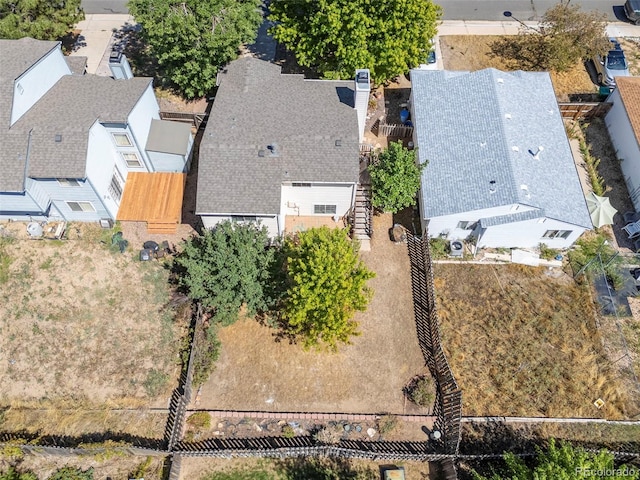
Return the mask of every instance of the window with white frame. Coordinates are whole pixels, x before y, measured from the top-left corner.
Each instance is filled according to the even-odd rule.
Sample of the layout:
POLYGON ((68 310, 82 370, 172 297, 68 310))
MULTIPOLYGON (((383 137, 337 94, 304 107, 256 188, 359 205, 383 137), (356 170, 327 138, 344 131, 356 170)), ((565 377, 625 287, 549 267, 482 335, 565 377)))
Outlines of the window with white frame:
POLYGON ((112 136, 116 145, 120 147, 129 147, 133 146, 133 145, 130 138, 129 138, 128 134, 124 133, 112 133, 112 136))
POLYGON ((293 182, 292 185, 292 187, 311 187, 311 183, 297 182, 293 182))
POLYGON ((95 212, 96 210, 91 202, 83 201, 74 202, 70 201, 65 202, 69 208, 74 212, 95 212))
POLYGON ((67 178, 58 178, 57 180, 60 186, 65 187, 76 187, 80 186, 80 184, 77 179, 67 178))
POLYGON ((121 155, 128 168, 140 168, 143 166, 141 161, 136 152, 121 152, 121 155))
POLYGON ((235 215, 237 216, 231 216, 232 223, 233 222, 257 222, 257 216, 239 216, 235 215))
POLYGON ((552 239, 561 238, 566 239, 571 235, 572 231, 568 230, 548 230, 544 233, 543 238, 547 238, 552 239))
POLYGON ((111 181, 109 186, 108 191, 111 196, 116 202, 120 201, 122 196, 123 190, 124 181, 118 170, 114 169, 111 181))
POLYGON ((314 205, 314 214, 336 214, 337 205, 314 205))

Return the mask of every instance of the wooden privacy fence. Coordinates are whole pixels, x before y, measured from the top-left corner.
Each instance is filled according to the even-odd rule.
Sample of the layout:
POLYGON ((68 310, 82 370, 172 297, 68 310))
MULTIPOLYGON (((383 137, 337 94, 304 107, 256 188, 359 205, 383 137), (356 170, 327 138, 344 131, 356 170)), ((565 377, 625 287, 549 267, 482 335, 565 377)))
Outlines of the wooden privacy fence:
POLYGON ((443 350, 436 307, 436 301, 433 280, 433 267, 429 249, 428 236, 425 231, 425 235, 421 238, 408 234, 408 247, 410 259, 414 309, 417 333, 419 344, 426 362, 436 383, 436 398, 434 412, 437 418, 434 428, 444 433, 442 438, 445 453, 458 454, 461 431, 462 395, 443 350))
POLYGON ((604 117, 608 112, 612 106, 612 103, 606 102, 560 102, 558 103, 562 118, 565 119, 577 120, 588 119, 596 117, 604 117))
POLYGON ((202 124, 206 124, 207 114, 203 113, 172 112, 160 111, 160 118, 163 120, 167 120, 185 123, 189 123, 198 130, 202 124))
POLYGON ((399 137, 401 138, 412 137, 413 133, 413 127, 404 125, 394 124, 378 123, 378 136, 393 137, 399 137))

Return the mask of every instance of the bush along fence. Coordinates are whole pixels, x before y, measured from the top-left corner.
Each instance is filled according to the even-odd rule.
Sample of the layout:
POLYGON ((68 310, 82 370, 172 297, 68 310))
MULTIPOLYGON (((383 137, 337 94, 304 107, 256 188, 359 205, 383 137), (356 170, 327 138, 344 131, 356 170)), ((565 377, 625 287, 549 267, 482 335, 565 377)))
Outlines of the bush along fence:
POLYGON ((421 238, 409 234, 407 240, 410 260, 414 308, 418 340, 427 365, 436 383, 436 398, 434 412, 437 418, 434 428, 442 432, 443 451, 448 454, 457 455, 459 450, 461 427, 462 405, 462 395, 442 348, 433 279, 433 267, 429 249, 428 235, 425 231, 425 235, 421 238))

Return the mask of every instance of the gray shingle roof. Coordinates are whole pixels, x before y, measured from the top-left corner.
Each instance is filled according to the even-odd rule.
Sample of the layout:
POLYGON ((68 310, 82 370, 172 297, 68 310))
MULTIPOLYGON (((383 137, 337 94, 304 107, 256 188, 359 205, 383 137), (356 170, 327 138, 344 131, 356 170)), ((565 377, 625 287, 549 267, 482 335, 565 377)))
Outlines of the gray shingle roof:
POLYGON ((253 58, 244 58, 232 62, 220 76, 220 86, 214 102, 200 148, 196 212, 212 213, 276 214, 280 212, 280 195, 282 182, 358 182, 358 132, 356 112, 353 107, 353 82, 305 80, 299 75, 282 75, 278 66, 253 58), (267 146, 276 143, 277 156, 271 156, 267 146), (258 156, 261 150, 265 157, 258 156))
POLYGON ((73 74, 81 75, 85 74, 87 65, 88 57, 84 56, 65 56, 65 60, 73 74))
POLYGON ((588 228, 592 226, 549 75, 545 72, 502 72, 492 68, 474 72, 459 72, 411 70, 415 133, 419 160, 429 162, 422 175, 422 209, 426 218, 519 203, 542 209, 547 217, 588 228), (534 158, 539 146, 543 147, 538 160, 534 158))
POLYGON ((30 65, 16 60, 16 53, 10 46, 15 45, 18 52, 30 46, 39 53, 27 57, 32 64, 53 48, 59 48, 59 42, 41 42, 30 39, 15 40, 0 40, 0 91, 9 94, 8 111, 2 112, 4 124, 0 129, 0 137, 3 147, 0 151, 0 163, 2 167, 0 178, 0 191, 21 191, 23 187, 28 139, 31 130, 31 146, 26 174, 30 177, 50 178, 55 177, 84 178, 85 172, 89 128, 97 121, 126 123, 129 114, 151 82, 150 78, 135 78, 127 80, 120 80, 92 75, 65 75, 30 109, 9 129, 13 81, 30 65), (62 142, 55 142, 56 134, 62 135, 62 142))
POLYGON ((483 228, 517 222, 530 220, 546 216, 544 210, 538 209, 524 211, 490 217, 486 217, 479 220, 481 227, 483 228))
POLYGON ((145 149, 149 151, 175 154, 180 155, 186 155, 188 148, 191 135, 191 128, 190 124, 164 120, 152 119, 150 130, 145 149))

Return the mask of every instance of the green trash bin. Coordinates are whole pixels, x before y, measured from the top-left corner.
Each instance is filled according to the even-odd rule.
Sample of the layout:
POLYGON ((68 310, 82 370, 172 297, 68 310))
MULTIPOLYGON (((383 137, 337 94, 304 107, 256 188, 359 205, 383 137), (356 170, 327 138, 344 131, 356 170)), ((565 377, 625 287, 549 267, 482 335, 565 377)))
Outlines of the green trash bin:
POLYGON ((600 86, 599 89, 599 94, 601 97, 605 97, 609 95, 611 92, 611 87, 607 86, 600 86))

